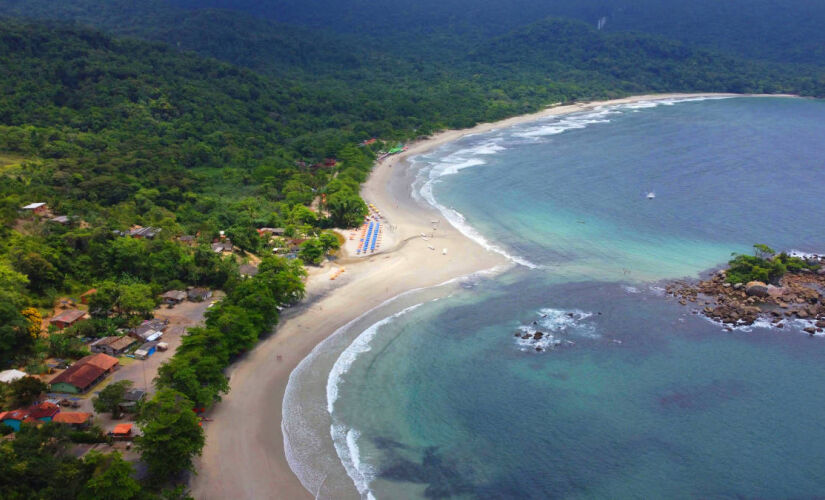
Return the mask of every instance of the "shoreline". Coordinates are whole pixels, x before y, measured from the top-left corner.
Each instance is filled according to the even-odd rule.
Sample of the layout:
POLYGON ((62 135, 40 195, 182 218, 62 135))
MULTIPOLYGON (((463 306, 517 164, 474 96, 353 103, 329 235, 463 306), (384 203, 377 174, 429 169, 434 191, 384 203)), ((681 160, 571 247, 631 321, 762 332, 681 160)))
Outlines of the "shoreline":
MULTIPOLYGON (((420 233, 432 231, 430 220, 446 218, 433 207, 426 207, 413 199, 410 187, 417 173, 411 168, 392 168, 409 164, 406 160, 463 137, 551 117, 591 110, 597 107, 676 99, 743 97, 762 97, 755 95, 708 93, 671 93, 639 96, 550 107, 538 112, 460 130, 448 130, 411 143, 407 151, 377 162, 361 193, 363 198, 378 207, 392 226, 392 245, 370 257, 358 258, 345 256, 320 268, 311 268, 307 283, 307 298, 299 305, 285 312, 274 332, 228 370, 231 390, 210 413, 213 420, 205 428, 207 439, 202 457, 196 461, 198 473, 190 484, 194 498, 269 498, 275 493, 282 498, 313 498, 313 494, 306 490, 290 467, 286 457, 282 426, 284 397, 290 374, 319 344, 341 328, 410 290, 430 288, 450 280, 510 264, 504 256, 486 249, 448 223, 439 225, 437 238, 431 242, 420 239, 420 233), (343 265, 347 270, 335 281, 330 281, 329 276, 343 265), (427 247, 430 243, 450 250, 446 256, 427 247)), ((785 95, 769 95, 773 97, 796 97, 785 95)))

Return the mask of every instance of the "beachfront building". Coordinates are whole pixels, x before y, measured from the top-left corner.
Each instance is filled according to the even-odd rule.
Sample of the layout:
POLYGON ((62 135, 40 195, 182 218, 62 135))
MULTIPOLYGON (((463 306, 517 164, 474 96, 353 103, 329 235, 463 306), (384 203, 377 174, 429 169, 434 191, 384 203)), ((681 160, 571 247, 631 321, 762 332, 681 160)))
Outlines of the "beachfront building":
POLYGON ((73 394, 84 393, 116 370, 119 366, 119 361, 115 358, 106 354, 98 353, 84 357, 76 362, 50 382, 51 390, 60 393, 69 393, 73 394))
POLYGON ((70 309, 62 312, 50 320, 50 323, 59 329, 63 329, 75 324, 85 318, 86 312, 74 309, 70 309))
POLYGON ((163 302, 168 305, 176 305, 184 301, 187 297, 187 292, 180 290, 170 290, 161 295, 161 297, 163 302))
POLYGON ((0 423, 4 424, 12 428, 15 432, 19 431, 22 423, 33 424, 39 424, 45 422, 49 422, 60 412, 59 408, 56 404, 49 402, 43 402, 25 409, 19 409, 0 413, 0 423))
POLYGON ((136 343, 136 339, 128 336, 112 336, 99 339, 89 345, 92 353, 104 353, 110 356, 116 357, 121 355, 136 343))

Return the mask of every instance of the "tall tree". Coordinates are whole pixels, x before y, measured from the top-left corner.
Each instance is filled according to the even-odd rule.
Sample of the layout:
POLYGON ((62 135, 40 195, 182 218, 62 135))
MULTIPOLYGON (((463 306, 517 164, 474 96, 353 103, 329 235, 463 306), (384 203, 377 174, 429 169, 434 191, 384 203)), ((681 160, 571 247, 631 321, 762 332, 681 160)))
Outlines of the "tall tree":
POLYGON ((119 418, 121 413, 119 405, 125 401, 124 397, 133 384, 131 380, 122 380, 109 384, 92 400, 95 411, 99 413, 110 412, 113 419, 119 418))
POLYGON ((138 418, 143 434, 135 440, 152 477, 159 479, 166 479, 175 477, 184 470, 193 470, 193 456, 201 454, 205 440, 204 435, 197 416, 193 410, 193 404, 186 396, 172 389, 161 389, 154 398, 146 403, 138 418))

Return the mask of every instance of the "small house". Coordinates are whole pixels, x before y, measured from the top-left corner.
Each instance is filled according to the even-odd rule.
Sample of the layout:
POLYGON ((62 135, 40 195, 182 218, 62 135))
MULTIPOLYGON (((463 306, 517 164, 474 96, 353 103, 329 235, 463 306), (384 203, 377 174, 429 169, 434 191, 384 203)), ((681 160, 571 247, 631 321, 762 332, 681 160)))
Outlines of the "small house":
POLYGON ((92 353, 104 353, 110 356, 116 357, 121 355, 129 349, 137 341, 133 338, 128 336, 111 336, 109 337, 101 338, 89 345, 92 353))
POLYGON ((145 321, 139 326, 130 330, 128 334, 140 341, 144 342, 155 341, 162 337, 164 331, 166 330, 168 322, 165 320, 161 320, 156 318, 154 319, 145 321))
POLYGON ((120 424, 117 424, 114 428, 109 434, 113 439, 118 440, 129 440, 133 439, 133 425, 130 423, 124 423, 120 424))
POLYGON ((190 288, 187 293, 189 301, 196 302, 202 302, 212 297, 212 291, 208 289, 204 288, 190 288))
POLYGON ((19 431, 22 423, 35 424, 39 424, 43 422, 50 422, 59 413, 60 409, 56 404, 49 402, 43 402, 25 409, 19 409, 0 413, 0 422, 12 428, 15 432, 19 431))
POLYGON ((22 206, 22 210, 26 212, 31 214, 40 216, 48 214, 49 210, 47 204, 44 202, 35 202, 37 203, 32 203, 23 207, 22 206))
POLYGON ((161 295, 161 297, 164 303, 170 305, 174 305, 178 304, 182 302, 187 298, 187 294, 185 291, 177 290, 170 290, 161 295))
POLYGON ((67 216, 63 215, 59 215, 49 219, 49 222, 55 223, 63 225, 68 225, 71 223, 71 219, 67 216))
POLYGON ((216 253, 233 252, 234 248, 232 244, 231 240, 227 239, 225 241, 213 242, 211 245, 212 250, 216 253))
POLYGON ((85 318, 86 312, 74 309, 70 309, 62 312, 50 320, 50 324, 54 325, 59 329, 63 329, 73 325, 81 320, 85 318))
POLYGON ((138 404, 145 399, 146 391, 139 389, 131 389, 124 394, 123 400, 119 405, 120 410, 125 413, 134 413, 137 409, 138 404))
POLYGON ((252 264, 244 264, 239 266, 239 272, 242 277, 250 277, 256 275, 258 272, 258 267, 252 264))
POLYGON ((80 295, 80 300, 82 304, 88 304, 89 298, 98 291, 97 290, 96 288, 92 288, 80 295))
POLYGON ((158 235, 162 230, 161 228, 148 227, 144 227, 136 225, 129 229, 129 234, 132 238, 143 239, 152 239, 158 235))
POLYGON ((52 391, 60 393, 83 393, 104 379, 119 367, 119 361, 115 358, 103 353, 97 353, 85 357, 79 360, 72 365, 53 379, 50 384, 52 391))
POLYGON ((150 341, 152 342, 147 342, 140 346, 134 353, 135 358, 142 360, 146 359, 156 352, 158 343, 157 341, 150 341))
POLYGON ((337 162, 337 160, 333 158, 326 158, 324 161, 324 166, 328 167, 332 167, 336 166, 337 162))
POLYGON ((285 228, 276 228, 264 227, 257 230, 258 234, 262 237, 267 234, 273 236, 283 236, 285 233, 285 228))
POLYGON ((54 423, 66 425, 74 429, 79 430, 88 429, 91 425, 93 416, 92 413, 82 412, 59 412, 52 420, 54 423))
POLYGON ((196 236, 192 235, 182 235, 177 238, 179 242, 189 246, 194 246, 197 244, 197 240, 196 236))

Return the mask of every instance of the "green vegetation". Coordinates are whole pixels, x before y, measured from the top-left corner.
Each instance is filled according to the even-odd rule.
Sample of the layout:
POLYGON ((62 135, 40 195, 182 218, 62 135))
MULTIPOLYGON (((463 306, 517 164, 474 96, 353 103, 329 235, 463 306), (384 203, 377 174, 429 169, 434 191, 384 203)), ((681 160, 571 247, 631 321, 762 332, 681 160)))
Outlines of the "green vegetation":
POLYGON ((156 382, 158 387, 172 389, 182 394, 199 409, 220 400, 220 395, 228 391, 228 381, 223 372, 234 357, 252 348, 260 336, 269 331, 277 323, 279 307, 292 304, 303 298, 305 272, 298 261, 291 261, 278 257, 265 257, 260 264, 256 275, 237 283, 227 291, 227 297, 208 310, 205 327, 190 329, 172 359, 161 367, 156 382))
POLYGON ((36 377, 26 376, 14 381, 8 385, 9 399, 8 406, 11 408, 19 408, 27 406, 31 404, 35 401, 48 390, 48 386, 36 377))
POLYGON ((120 404, 125 401, 124 397, 131 387, 133 383, 127 379, 122 381, 114 382, 106 386, 98 395, 93 398, 93 405, 96 412, 101 413, 110 412, 113 419, 119 418, 121 414, 120 408, 120 404))
POLYGON ((197 416, 192 410, 192 402, 178 392, 167 388, 159 391, 153 399, 146 403, 138 419, 144 433, 136 441, 153 479, 165 479, 175 476, 185 470, 192 470, 192 456, 200 454, 205 442, 204 435, 197 416))
POLYGON ((727 283, 747 283, 751 281, 760 281, 764 283, 777 283, 787 271, 798 272, 804 269, 815 270, 820 266, 814 264, 810 264, 800 257, 793 257, 783 252, 777 255, 773 249, 763 244, 754 244, 754 255, 734 254, 734 258, 730 261, 726 276, 727 283))

